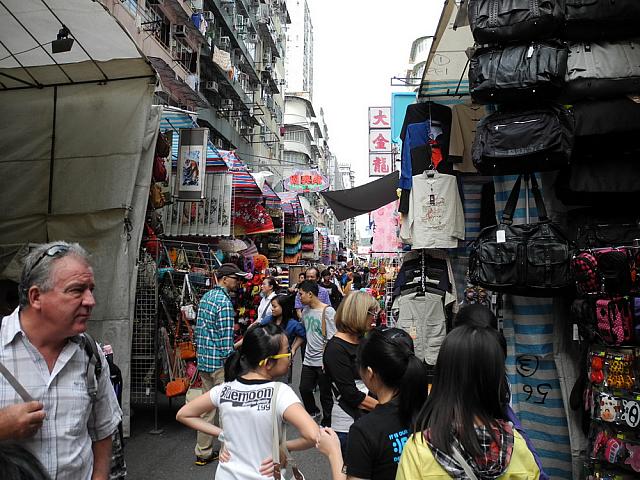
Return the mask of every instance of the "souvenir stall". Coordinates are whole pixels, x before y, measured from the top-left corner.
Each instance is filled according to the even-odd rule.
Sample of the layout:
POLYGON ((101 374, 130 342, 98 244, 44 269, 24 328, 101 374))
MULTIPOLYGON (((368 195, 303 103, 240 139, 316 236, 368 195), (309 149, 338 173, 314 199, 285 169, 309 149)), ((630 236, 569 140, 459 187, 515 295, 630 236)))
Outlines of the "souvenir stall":
POLYGON ((318 232, 313 224, 309 223, 304 223, 301 227, 300 231, 301 235, 301 259, 310 262, 317 261, 319 258, 319 239, 318 232))
MULTIPOLYGON (((640 237, 636 201, 640 175, 640 148, 635 140, 640 132, 640 100, 638 94, 640 44, 636 38, 640 14, 639 2, 534 2, 524 10, 504 8, 496 18, 491 13, 499 1, 470 1, 459 11, 457 2, 446 1, 415 106, 410 106, 404 119, 400 211, 404 213, 402 237, 414 247, 427 247, 424 235, 416 235, 414 194, 431 212, 429 222, 442 215, 432 210, 444 208, 435 179, 455 174, 463 208, 462 230, 456 229, 454 238, 474 241, 469 248, 450 248, 446 268, 449 280, 461 293, 461 302, 489 304, 498 314, 508 347, 507 370, 512 392, 512 405, 539 454, 545 471, 552 478, 637 478, 639 437, 638 328, 636 262, 640 237), (429 68, 442 55, 446 51, 451 69, 429 68)), ((420 279, 422 291, 438 278, 438 272, 427 272, 438 260, 425 258, 432 250, 416 250, 403 264, 397 279, 408 275, 420 279)))
POLYGON ((264 207, 272 220, 274 229, 271 233, 260 235, 256 237, 256 241, 259 252, 263 254, 269 259, 272 264, 282 264, 284 260, 284 242, 285 238, 284 227, 284 214, 281 200, 268 183, 264 182, 262 189, 264 200, 264 207))
POLYGON ((301 245, 301 226, 304 222, 304 213, 297 194, 290 192, 278 192, 277 194, 281 200, 284 214, 284 263, 290 265, 295 265, 300 263, 302 258, 301 245))

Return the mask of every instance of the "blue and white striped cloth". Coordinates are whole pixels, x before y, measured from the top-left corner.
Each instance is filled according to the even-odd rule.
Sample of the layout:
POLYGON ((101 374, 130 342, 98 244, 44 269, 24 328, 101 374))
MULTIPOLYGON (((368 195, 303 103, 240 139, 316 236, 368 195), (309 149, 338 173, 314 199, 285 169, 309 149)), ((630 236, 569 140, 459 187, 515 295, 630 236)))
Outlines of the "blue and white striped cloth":
MULTIPOLYGON (((573 383, 567 387, 561 383, 554 353, 554 342, 558 336, 554 322, 554 305, 552 299, 504 295, 504 333, 508 344, 507 373, 511 384, 513 408, 536 448, 546 473, 553 479, 573 479, 571 444, 569 432, 567 409, 563 400, 563 389, 567 398, 573 383)), ((517 176, 494 177, 496 196, 496 211, 500 217, 517 176)), ((525 223, 525 189, 522 188, 518 205, 514 215, 514 223, 525 223)), ((532 194, 529 190, 530 222, 536 222, 537 212, 532 194)), ((571 380, 565 377, 567 384, 571 380)))

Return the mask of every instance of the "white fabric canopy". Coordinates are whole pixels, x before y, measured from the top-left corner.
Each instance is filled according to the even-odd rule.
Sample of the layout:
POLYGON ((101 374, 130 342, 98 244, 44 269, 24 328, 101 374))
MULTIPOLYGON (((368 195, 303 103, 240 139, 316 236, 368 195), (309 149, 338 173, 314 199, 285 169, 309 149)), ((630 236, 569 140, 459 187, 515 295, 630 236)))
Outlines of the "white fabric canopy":
POLYGON ((4 47, 0 47, 0 195, 4 206, 0 211, 0 279, 18 280, 21 260, 26 251, 24 245, 59 240, 78 242, 90 252, 95 273, 97 305, 89 329, 98 340, 114 347, 116 363, 121 367, 125 381, 123 399, 126 432, 129 425, 128 409, 131 336, 135 297, 136 263, 144 222, 156 139, 162 110, 152 105, 156 76, 152 68, 123 29, 98 2, 87 0, 45 0, 77 39, 70 53, 52 54, 60 67, 40 48, 26 51, 38 45, 10 14, 15 15, 42 44, 55 39, 61 24, 39 0, 2 0, 12 13, 0 8, 0 39, 11 53, 26 52, 16 57, 29 71, 20 68, 4 47), (8 78, 2 73, 31 82, 35 79, 42 88, 30 88, 25 84, 8 78), (103 71, 79 47, 80 43, 103 71))

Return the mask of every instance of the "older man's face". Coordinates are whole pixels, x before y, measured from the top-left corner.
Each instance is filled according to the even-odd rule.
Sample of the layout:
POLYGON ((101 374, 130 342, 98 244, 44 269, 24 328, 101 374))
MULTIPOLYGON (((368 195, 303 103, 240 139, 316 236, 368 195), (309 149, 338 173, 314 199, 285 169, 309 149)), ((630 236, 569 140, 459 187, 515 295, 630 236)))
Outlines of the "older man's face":
POLYGON ((305 276, 306 280, 313 281, 318 281, 317 271, 314 269, 310 269, 306 271, 305 276))
POLYGON ((38 298, 37 305, 32 305, 39 310, 43 321, 51 327, 64 338, 74 336, 86 331, 88 322, 96 302, 93 293, 95 282, 92 268, 82 259, 72 256, 67 256, 55 261, 51 274, 53 278, 53 288, 47 292, 41 292, 38 298))

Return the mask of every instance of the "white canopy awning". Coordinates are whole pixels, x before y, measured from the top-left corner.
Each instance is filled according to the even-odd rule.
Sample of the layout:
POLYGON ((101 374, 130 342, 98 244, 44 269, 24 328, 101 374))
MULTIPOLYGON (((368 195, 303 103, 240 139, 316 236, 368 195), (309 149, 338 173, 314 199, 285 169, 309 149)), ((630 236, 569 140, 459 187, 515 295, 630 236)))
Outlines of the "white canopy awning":
POLYGON ((0 89, 33 88, 156 76, 154 70, 126 32, 99 2, 90 0, 3 0, 0 10, 0 89), (69 37, 75 40, 69 52, 52 53, 51 42, 57 39, 58 33, 64 25, 70 32, 69 37))

